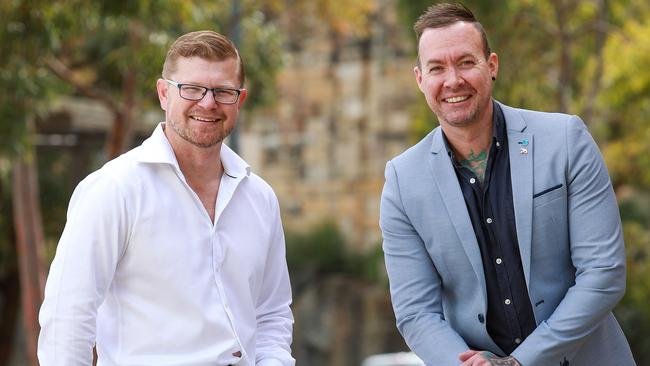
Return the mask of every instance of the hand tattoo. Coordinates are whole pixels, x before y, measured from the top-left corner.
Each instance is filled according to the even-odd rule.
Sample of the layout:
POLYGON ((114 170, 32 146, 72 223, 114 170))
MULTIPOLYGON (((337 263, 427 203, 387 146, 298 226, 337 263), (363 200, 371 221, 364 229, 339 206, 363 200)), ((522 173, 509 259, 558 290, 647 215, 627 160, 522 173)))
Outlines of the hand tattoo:
POLYGON ((482 184, 484 182, 485 174, 487 166, 488 155, 486 151, 482 151, 477 155, 471 149, 468 158, 459 162, 461 166, 466 168, 473 172, 477 177, 482 184))
POLYGON ((491 365, 496 366, 521 366, 515 358, 511 356, 503 357, 499 357, 492 353, 484 350, 481 354, 486 360, 490 362, 491 365))

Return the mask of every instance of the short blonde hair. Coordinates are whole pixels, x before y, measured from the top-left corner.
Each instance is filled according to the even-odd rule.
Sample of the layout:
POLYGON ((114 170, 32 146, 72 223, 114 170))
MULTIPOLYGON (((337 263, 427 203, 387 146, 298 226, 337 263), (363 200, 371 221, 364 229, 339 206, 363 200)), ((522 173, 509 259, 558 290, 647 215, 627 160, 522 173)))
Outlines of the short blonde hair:
POLYGON ((177 60, 181 57, 198 57, 210 60, 220 61, 231 58, 236 59, 239 64, 239 75, 240 87, 244 86, 245 74, 244 64, 235 45, 226 37, 216 32, 205 30, 187 33, 181 36, 173 42, 168 51, 164 62, 162 74, 163 78, 170 78, 170 75, 176 70, 177 60))

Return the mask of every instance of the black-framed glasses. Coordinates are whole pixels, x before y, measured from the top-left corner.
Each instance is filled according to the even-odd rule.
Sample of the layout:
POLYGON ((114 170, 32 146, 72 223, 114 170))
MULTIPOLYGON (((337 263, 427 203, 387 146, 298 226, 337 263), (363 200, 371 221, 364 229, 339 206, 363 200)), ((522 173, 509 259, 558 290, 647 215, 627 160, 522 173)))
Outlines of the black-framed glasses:
POLYGON ((208 91, 212 92, 215 102, 223 104, 234 104, 238 101, 243 89, 219 88, 209 88, 201 86, 189 84, 179 83, 168 79, 164 79, 165 81, 178 88, 180 97, 187 100, 195 101, 199 101, 204 98, 208 91))

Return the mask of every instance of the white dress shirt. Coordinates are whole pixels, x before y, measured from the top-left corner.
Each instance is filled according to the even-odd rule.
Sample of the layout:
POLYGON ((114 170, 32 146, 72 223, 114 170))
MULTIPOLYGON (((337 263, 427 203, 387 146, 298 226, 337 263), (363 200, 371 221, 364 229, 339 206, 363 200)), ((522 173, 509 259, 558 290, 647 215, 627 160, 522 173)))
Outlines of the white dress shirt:
POLYGON ((100 366, 178 366, 265 365, 290 366, 296 363, 289 353, 293 320, 290 308, 291 293, 285 257, 284 238, 277 199, 270 186, 252 172, 245 162, 224 144, 221 149, 221 160, 225 171, 221 180, 213 223, 198 197, 186 182, 161 124, 142 145, 109 162, 82 181, 74 191, 68 210, 67 222, 51 266, 39 318, 41 327, 37 354, 42 366, 62 366, 91 365, 93 346, 96 342, 100 366))

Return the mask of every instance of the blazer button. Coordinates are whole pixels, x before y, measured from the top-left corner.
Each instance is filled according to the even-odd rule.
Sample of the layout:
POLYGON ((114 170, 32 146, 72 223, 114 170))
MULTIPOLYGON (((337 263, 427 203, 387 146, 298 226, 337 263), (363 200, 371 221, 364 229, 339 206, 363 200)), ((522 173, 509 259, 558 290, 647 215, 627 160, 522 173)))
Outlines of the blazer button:
POLYGON ((483 314, 478 314, 478 320, 480 323, 484 323, 485 319, 483 314))

